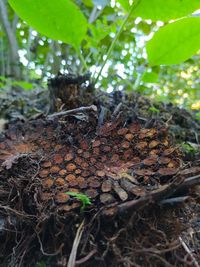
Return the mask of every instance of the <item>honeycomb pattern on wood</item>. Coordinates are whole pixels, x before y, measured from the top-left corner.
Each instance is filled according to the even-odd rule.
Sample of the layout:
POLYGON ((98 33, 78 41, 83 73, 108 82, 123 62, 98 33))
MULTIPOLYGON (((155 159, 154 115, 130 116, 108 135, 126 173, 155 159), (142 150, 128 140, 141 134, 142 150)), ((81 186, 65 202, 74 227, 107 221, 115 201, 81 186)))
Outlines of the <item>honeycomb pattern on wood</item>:
POLYGON ((40 179, 41 183, 40 195, 38 203, 53 203, 59 211, 65 212, 76 209, 81 206, 82 202, 64 193, 68 191, 80 193, 88 196, 91 200, 93 205, 97 207, 113 203, 120 203, 129 200, 136 199, 157 189, 161 186, 170 182, 177 173, 179 169, 181 156, 179 150, 170 144, 167 131, 164 127, 145 129, 137 121, 127 125, 120 120, 113 122, 108 122, 99 128, 95 118, 89 119, 85 121, 72 117, 65 120, 44 120, 40 119, 31 121, 26 123, 19 123, 15 126, 10 126, 5 135, 0 140, 0 173, 9 172, 22 156, 37 156, 39 169, 34 179, 40 179))

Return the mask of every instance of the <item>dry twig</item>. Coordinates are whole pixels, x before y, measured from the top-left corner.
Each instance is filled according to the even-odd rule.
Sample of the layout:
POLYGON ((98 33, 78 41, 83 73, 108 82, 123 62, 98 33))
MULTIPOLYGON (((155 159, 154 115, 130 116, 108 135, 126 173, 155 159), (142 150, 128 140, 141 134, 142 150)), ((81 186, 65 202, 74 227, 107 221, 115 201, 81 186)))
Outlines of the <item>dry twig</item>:
POLYGON ((70 110, 63 111, 51 114, 47 116, 47 119, 52 119, 56 117, 64 116, 80 112, 91 111, 97 112, 97 107, 94 105, 90 105, 92 106, 81 107, 70 110))
POLYGON ((84 224, 84 220, 83 220, 78 229, 74 240, 72 248, 68 262, 67 267, 75 267, 76 263, 76 259, 77 251, 81 238, 84 228, 83 229, 84 224))
POLYGON ((76 266, 80 265, 84 263, 90 259, 97 251, 98 250, 94 249, 90 252, 84 257, 80 259, 75 262, 76 266))
POLYGON ((192 259, 195 266, 196 267, 200 267, 200 266, 194 256, 192 252, 187 245, 180 236, 179 239, 179 240, 184 249, 191 258, 192 259))

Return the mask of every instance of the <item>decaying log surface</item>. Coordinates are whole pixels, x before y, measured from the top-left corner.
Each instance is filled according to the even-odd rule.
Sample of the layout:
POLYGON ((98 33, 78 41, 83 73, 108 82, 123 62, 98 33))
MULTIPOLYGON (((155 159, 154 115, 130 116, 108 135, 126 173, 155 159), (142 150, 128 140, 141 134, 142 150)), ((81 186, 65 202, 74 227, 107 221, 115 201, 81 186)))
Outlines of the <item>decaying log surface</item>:
MULTIPOLYGON (((107 122, 103 126, 98 126, 97 114, 95 109, 90 110, 86 113, 73 113, 61 118, 51 117, 35 120, 25 123, 18 123, 10 127, 0 141, 0 157, 1 165, 0 174, 3 180, 9 180, 22 175, 24 180, 30 180, 33 184, 37 182, 38 186, 34 196, 35 205, 44 212, 54 210, 64 213, 73 210, 79 211, 81 201, 69 196, 65 192, 73 192, 84 194, 90 198, 92 203, 89 209, 98 209, 104 206, 112 204, 118 205, 120 210, 130 207, 131 203, 138 203, 138 199, 142 198, 145 205, 150 202, 165 198, 173 194, 188 175, 189 171, 182 171, 182 156, 178 148, 171 144, 166 129, 162 127, 158 128, 143 128, 137 120, 129 124, 119 119, 107 122), (26 166, 32 162, 33 166, 26 170, 26 166)), ((1 203, 5 202, 2 197, 1 203)))
POLYGON ((200 167, 196 164, 186 163, 178 146, 174 145, 166 127, 137 117, 130 107, 119 103, 106 114, 106 109, 94 101, 95 97, 91 96, 91 102, 87 97, 90 89, 82 85, 88 80, 87 76, 77 78, 58 75, 54 80, 50 81, 49 86, 52 103, 50 110, 55 112, 46 116, 40 114, 37 118, 25 122, 19 121, 14 124, 10 124, 4 135, 0 135, 0 240, 0 263, 0 267, 9 266, 41 266, 35 264, 44 259, 48 261, 52 259, 50 266, 67 267, 73 257, 73 265, 90 267, 143 266, 153 267, 168 266, 192 266, 198 262, 199 257, 196 253, 197 249, 192 250, 190 239, 186 237, 192 233, 183 232, 192 225, 187 222, 195 217, 193 209, 198 213, 198 191, 189 190, 200 182, 200 167), (91 204, 84 207, 82 201, 66 192, 83 194, 89 198, 91 204), (132 112, 122 113, 128 107, 132 112), (193 202, 192 194, 197 200, 193 202))

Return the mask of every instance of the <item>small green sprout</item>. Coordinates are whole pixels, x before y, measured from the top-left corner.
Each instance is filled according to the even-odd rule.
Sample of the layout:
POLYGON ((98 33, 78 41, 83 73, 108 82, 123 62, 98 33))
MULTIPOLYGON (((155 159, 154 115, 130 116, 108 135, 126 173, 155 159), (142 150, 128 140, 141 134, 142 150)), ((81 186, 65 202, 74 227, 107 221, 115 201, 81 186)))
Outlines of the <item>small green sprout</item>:
POLYGON ((194 147, 187 143, 182 143, 181 146, 184 152, 184 153, 195 154, 196 153, 196 149, 194 147))
POLYGON ((92 204, 89 198, 89 197, 86 196, 86 195, 73 192, 67 192, 65 193, 73 197, 74 197, 82 202, 81 211, 85 211, 84 210, 86 207, 87 206, 92 204))
POLYGON ((200 111, 195 114, 196 119, 200 121, 200 111))
POLYGON ((153 106, 149 108, 149 112, 150 111, 155 114, 157 114, 161 111, 160 110, 153 106))

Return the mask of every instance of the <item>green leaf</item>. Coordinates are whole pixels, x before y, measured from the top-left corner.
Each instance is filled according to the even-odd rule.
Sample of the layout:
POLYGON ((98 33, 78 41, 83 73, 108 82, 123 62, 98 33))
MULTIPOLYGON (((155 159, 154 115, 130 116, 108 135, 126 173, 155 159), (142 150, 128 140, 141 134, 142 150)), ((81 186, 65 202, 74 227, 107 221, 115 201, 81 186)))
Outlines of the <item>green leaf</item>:
POLYGON ((65 194, 69 195, 73 197, 74 197, 82 202, 81 212, 82 211, 87 207, 85 206, 90 205, 92 204, 90 200, 86 195, 78 193, 72 192, 65 192, 65 194))
POLYGON ((195 154, 196 151, 194 147, 188 143, 182 143, 181 146, 185 154, 186 153, 195 154))
MULTIPOLYGON (((160 20, 163 21, 168 21, 172 19, 183 17, 194 12, 195 11, 200 8, 200 1, 198 0, 145 0, 141 0, 136 8, 133 13, 134 18, 135 17, 140 17, 144 19, 150 19, 154 21, 160 20)), ((120 4, 128 11, 130 9, 129 0, 119 0, 120 4)))
POLYGON ((118 1, 123 8, 127 11, 131 8, 130 7, 129 0, 118 0, 118 1))
POLYGON ((82 2, 83 2, 85 6, 89 7, 93 7, 93 3, 92 0, 82 0, 82 2))
POLYGON ((200 48, 200 18, 196 17, 189 17, 191 18, 186 18, 176 21, 161 28, 155 33, 152 39, 148 42, 146 46, 148 58, 150 65, 171 64, 178 64, 188 59, 196 53, 200 48))
POLYGON ((99 42, 107 36, 112 31, 116 24, 114 24, 108 25, 108 21, 103 16, 102 20, 96 20, 93 24, 89 24, 89 28, 91 32, 92 33, 85 38, 87 41, 87 47, 97 48, 98 51, 99 47, 99 42))
POLYGON ((3 85, 5 84, 0 81, 0 88, 1 90, 0 89, 0 93, 2 89, 1 87, 5 86, 3 85))
POLYGON ((0 76, 0 80, 5 81, 7 81, 8 77, 7 79, 5 76, 0 76))
POLYGON ((23 88, 24 90, 28 90, 33 89, 33 85, 30 83, 22 81, 16 81, 12 82, 12 85, 15 86, 19 86, 23 88))
POLYGON ((200 121, 200 112, 197 112, 195 115, 196 119, 200 121))
POLYGON ((160 110, 153 106, 152 105, 149 109, 149 111, 151 111, 153 113, 157 114, 161 111, 160 110))
POLYGON ((66 43, 73 45, 77 50, 86 33, 87 27, 87 23, 86 19, 82 13, 75 4, 68 0, 8 0, 11 6, 22 19, 26 21, 29 25, 42 34, 46 35, 46 36, 55 40, 60 40, 66 43))
POLYGON ((152 72, 145 72, 142 77, 141 80, 146 83, 157 83, 158 81, 158 73, 152 72))
POLYGON ((152 30, 152 26, 145 21, 141 21, 138 25, 137 27, 138 29, 143 31, 143 33, 147 35, 150 34, 151 30, 152 30))

